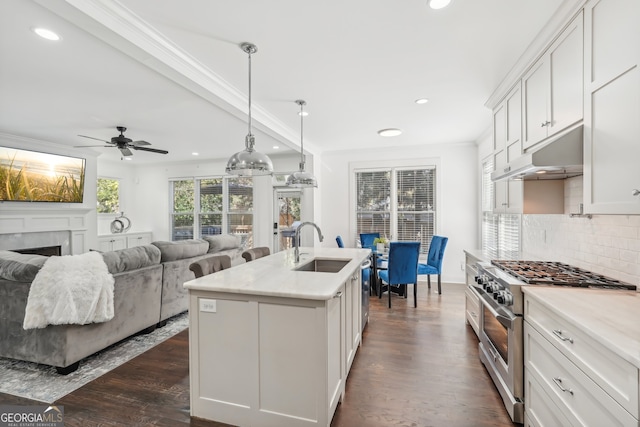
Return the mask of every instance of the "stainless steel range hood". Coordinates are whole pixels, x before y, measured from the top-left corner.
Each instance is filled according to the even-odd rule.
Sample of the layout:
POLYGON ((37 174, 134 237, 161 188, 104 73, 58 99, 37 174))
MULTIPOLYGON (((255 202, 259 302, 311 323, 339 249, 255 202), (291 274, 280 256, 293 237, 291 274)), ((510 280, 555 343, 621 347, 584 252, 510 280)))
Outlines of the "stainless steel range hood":
POLYGON ((530 153, 526 153, 511 162, 500 170, 494 171, 491 175, 491 180, 496 181, 514 179, 532 180, 549 179, 565 179, 583 174, 583 125, 564 133, 542 147, 530 153))

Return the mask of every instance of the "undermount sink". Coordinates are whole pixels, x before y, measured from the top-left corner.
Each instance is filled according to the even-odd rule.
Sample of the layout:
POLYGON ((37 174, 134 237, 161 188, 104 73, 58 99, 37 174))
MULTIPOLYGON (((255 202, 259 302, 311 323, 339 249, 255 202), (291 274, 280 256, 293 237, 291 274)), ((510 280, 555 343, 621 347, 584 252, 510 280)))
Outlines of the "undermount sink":
POLYGON ((337 259, 328 259, 316 258, 306 263, 294 269, 294 270, 299 271, 317 272, 321 272, 336 273, 342 270, 351 260, 337 259))

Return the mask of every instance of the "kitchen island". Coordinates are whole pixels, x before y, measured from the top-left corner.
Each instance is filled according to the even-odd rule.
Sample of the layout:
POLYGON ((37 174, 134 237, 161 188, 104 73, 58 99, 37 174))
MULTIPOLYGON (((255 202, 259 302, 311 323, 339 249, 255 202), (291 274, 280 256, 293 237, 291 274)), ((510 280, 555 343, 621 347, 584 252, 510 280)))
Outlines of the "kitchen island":
POLYGON ((329 426, 338 403, 344 395, 346 378, 361 340, 361 292, 360 265, 371 254, 369 249, 301 248, 300 263, 294 263, 294 250, 285 251, 187 282, 185 286, 189 291, 189 317, 191 416, 235 425, 268 426, 329 426))

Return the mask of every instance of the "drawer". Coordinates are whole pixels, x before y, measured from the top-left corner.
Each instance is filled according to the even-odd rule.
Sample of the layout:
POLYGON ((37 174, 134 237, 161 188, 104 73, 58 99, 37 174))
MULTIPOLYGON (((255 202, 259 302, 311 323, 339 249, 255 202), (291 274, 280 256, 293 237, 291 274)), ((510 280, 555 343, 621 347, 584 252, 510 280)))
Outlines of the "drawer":
POLYGON ((466 312, 465 316, 467 323, 469 323, 477 336, 479 336, 480 318, 480 303, 478 298, 474 292, 468 288, 467 288, 465 292, 465 308, 466 312))
POLYGON ((525 368, 525 427, 548 427, 571 426, 571 424, 551 398, 544 390, 542 385, 533 377, 529 373, 528 369, 525 368))
POLYGON ((620 357, 583 331, 530 297, 525 297, 525 309, 524 318, 542 334, 551 343, 574 363, 630 413, 639 419, 638 397, 638 369, 630 363, 620 357))
POLYGON ((526 321, 524 331, 525 362, 528 378, 528 382, 537 381, 541 388, 556 405, 569 421, 570 425, 578 425, 598 427, 628 426, 638 427, 638 421, 600 387, 566 357, 553 345, 526 321))

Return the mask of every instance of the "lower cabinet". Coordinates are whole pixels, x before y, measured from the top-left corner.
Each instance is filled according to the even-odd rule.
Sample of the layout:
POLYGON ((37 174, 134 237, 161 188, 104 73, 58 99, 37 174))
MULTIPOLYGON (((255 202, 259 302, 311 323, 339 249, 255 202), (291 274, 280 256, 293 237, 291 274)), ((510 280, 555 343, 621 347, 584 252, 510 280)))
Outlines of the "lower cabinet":
POLYGON ((344 396, 346 379, 360 342, 360 272, 358 268, 329 300, 313 300, 268 296, 233 294, 190 290, 189 317, 191 416, 236 425, 267 426, 329 426, 338 404, 344 396))
POLYGON ((553 312, 525 294, 524 348, 525 352, 525 408, 528 425, 540 427, 553 426, 638 426, 638 369, 592 338, 558 313, 553 312))
POLYGON ((150 244, 152 240, 152 232, 141 232, 139 233, 115 234, 110 235, 98 236, 98 250, 103 252, 129 248, 150 244))
POLYGON ((466 278, 465 282, 467 286, 465 293, 465 322, 471 326, 478 338, 479 336, 481 305, 479 298, 475 292, 469 287, 475 283, 475 278, 477 275, 477 270, 476 265, 479 259, 467 253, 465 255, 465 272, 466 278))

